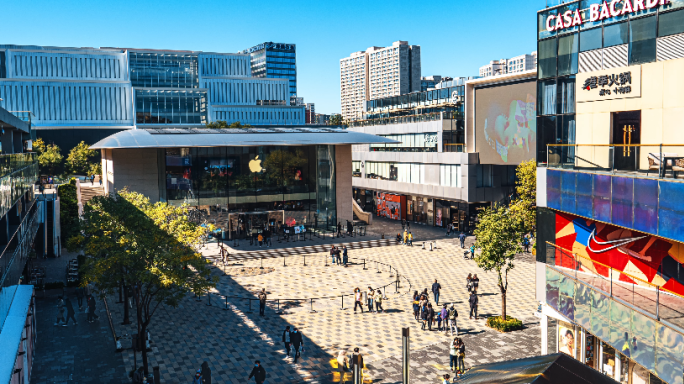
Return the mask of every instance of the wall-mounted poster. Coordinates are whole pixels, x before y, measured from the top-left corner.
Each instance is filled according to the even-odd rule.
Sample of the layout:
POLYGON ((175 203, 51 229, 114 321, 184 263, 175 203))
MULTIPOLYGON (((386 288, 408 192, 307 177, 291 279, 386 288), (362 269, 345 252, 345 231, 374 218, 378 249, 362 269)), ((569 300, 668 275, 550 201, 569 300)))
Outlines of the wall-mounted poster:
POLYGON ((376 208, 377 206, 377 215, 386 217, 395 220, 401 220, 401 196, 392 194, 384 193, 378 193, 376 208))
POLYGON ((573 357, 575 357, 575 332, 573 328, 565 323, 561 323, 558 328, 558 348, 559 352, 561 352, 573 357))

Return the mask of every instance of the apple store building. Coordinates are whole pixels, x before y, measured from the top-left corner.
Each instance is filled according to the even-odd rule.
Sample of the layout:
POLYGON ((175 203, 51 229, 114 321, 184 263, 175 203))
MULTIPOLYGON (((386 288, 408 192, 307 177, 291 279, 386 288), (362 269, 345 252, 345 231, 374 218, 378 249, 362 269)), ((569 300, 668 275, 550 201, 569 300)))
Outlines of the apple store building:
POLYGON ((333 128, 254 128, 220 129, 185 128, 141 129, 122 131, 102 140, 91 147, 102 151, 103 186, 106 194, 125 188, 142 193, 154 201, 165 201, 175 205, 186 205, 197 208, 207 219, 230 232, 238 229, 248 231, 282 225, 290 226, 303 225, 327 228, 352 219, 352 177, 351 148, 352 144, 395 143, 393 140, 368 134, 333 128))

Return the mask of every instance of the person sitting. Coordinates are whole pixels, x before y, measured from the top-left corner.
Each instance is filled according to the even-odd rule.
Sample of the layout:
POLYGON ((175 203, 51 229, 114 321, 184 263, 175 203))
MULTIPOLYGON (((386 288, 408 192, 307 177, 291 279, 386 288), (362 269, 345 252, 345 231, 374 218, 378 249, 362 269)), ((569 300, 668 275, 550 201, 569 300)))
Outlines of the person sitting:
POLYGON ((401 234, 399 233, 397 233, 396 239, 397 243, 401 243, 402 241, 401 234))

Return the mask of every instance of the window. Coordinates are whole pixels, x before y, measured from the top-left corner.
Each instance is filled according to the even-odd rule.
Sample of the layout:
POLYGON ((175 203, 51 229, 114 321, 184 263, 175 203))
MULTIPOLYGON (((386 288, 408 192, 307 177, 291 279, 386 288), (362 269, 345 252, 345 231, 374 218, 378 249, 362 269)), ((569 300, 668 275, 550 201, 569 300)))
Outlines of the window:
POLYGON ((460 187, 461 171, 460 165, 452 165, 440 164, 440 186, 456 187, 460 187))
POLYGON ((609 47, 628 43, 628 26, 626 22, 616 24, 604 27, 604 47, 609 47))
POLYGON ((492 165, 484 165, 480 164, 482 165, 477 165, 477 181, 476 187, 492 187, 492 165))
POLYGON ((561 114, 574 113, 575 111, 575 76, 572 76, 564 78, 559 78, 557 87, 558 91, 558 106, 557 113, 561 114))
POLYGON ((679 11, 664 13, 659 15, 658 24, 658 36, 666 36, 675 34, 684 33, 684 9, 679 11))
POLYGON ((352 161, 352 176, 355 177, 361 177, 362 173, 361 168, 361 161, 352 161))
POLYGON ((580 32, 580 51, 582 52, 602 48, 602 44, 603 32, 601 27, 593 29, 580 32))
POLYGON ((573 35, 564 36, 559 38, 558 47, 558 76, 573 74, 576 74, 578 70, 578 34, 571 34, 573 35))
POLYGON ((418 184, 423 184, 425 176, 424 164, 416 163, 400 163, 378 162, 366 162, 366 178, 373 179, 388 180, 395 181, 418 184))
POLYGON ((550 79, 552 80, 540 81, 538 83, 538 113, 541 115, 549 115, 556 114, 556 83, 555 79, 550 79))
POLYGON ((557 45, 557 40, 553 38, 547 40, 539 41, 538 46, 539 55, 538 62, 538 75, 540 79, 556 76, 556 67, 557 45))
POLYGON ((652 16, 630 21, 630 35, 629 58, 630 65, 647 63, 656 61, 656 16, 652 16))

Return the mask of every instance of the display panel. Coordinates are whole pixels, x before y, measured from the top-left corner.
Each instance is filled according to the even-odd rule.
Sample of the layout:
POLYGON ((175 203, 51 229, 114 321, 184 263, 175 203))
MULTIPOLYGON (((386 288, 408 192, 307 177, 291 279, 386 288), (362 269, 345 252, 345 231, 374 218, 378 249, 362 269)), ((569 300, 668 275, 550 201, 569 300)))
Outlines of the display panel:
POLYGON ((476 89, 475 94, 475 118, 476 150, 480 155, 480 164, 517 164, 524 161, 535 159, 536 151, 536 84, 535 80, 519 83, 476 89))

